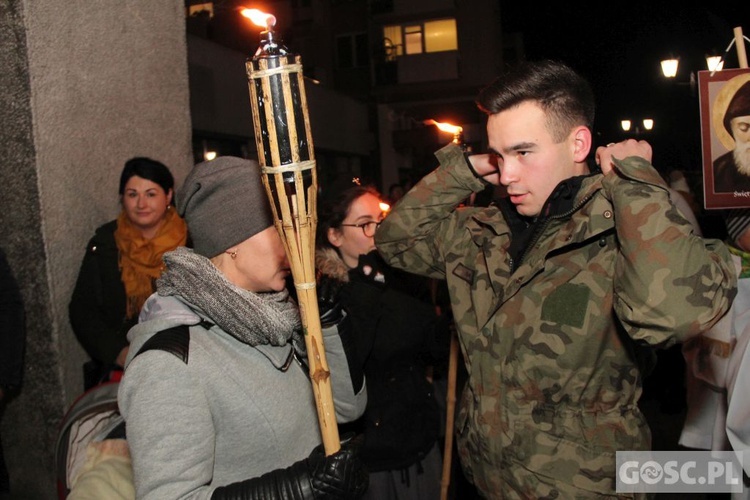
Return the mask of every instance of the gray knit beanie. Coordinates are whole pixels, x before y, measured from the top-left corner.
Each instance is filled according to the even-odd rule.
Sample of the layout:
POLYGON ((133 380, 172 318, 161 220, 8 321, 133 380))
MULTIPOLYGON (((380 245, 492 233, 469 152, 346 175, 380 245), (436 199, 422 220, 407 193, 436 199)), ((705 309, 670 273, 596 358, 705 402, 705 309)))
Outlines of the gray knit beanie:
POLYGON ((179 214, 186 220, 194 251, 199 254, 209 258, 213 257, 273 225, 273 219, 268 198, 262 183, 260 167, 255 161, 229 156, 224 156, 197 164, 189 174, 180 189, 177 197, 179 214))

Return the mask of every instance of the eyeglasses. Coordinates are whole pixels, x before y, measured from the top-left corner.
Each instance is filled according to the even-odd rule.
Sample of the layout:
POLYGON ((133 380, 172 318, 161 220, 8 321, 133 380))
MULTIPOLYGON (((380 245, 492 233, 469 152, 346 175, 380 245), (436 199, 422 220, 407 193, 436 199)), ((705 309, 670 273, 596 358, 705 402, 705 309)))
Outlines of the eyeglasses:
POLYGON ((355 224, 341 224, 341 226, 348 227, 354 227, 361 228, 365 236, 369 238, 374 236, 377 228, 380 225, 382 221, 370 221, 365 223, 355 224))

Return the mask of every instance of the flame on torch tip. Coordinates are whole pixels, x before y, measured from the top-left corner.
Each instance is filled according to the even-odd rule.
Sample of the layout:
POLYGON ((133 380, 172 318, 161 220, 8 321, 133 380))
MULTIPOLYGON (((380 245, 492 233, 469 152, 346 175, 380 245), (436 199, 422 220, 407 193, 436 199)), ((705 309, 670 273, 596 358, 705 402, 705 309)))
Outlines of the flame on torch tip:
POLYGON ((390 207, 391 208, 389 204, 384 202, 380 202, 379 205, 381 212, 386 212, 390 211, 390 207))
POLYGON ((257 9, 253 9, 244 8, 240 10, 240 14, 249 19, 256 25, 265 28, 270 29, 275 26, 276 22, 276 18, 272 14, 268 14, 261 11, 257 9))
POLYGON ((432 119, 423 121, 426 125, 434 125, 438 127, 442 131, 454 134, 458 134, 462 132, 463 128, 460 126, 456 126, 448 123, 444 123, 438 122, 432 119))

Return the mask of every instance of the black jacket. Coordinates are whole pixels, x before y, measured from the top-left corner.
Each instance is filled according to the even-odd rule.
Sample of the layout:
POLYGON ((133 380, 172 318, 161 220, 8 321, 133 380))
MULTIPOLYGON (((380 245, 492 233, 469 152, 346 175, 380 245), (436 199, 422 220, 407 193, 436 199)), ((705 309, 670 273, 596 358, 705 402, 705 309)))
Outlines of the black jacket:
POLYGON ((72 327, 78 339, 91 358, 105 365, 110 365, 114 363, 118 354, 128 343, 126 336, 129 329, 137 322, 137 318, 126 319, 126 295, 118 263, 118 252, 114 236, 118 221, 114 220, 99 227, 88 244, 69 306, 69 316, 72 327))
MULTIPOLYGON (((358 270, 348 271, 336 253, 329 250, 319 253, 315 264, 323 273, 345 282, 341 294, 341 304, 351 319, 357 353, 363 365, 368 393, 368 401, 364 416, 354 423, 342 427, 341 431, 363 432, 365 436, 362 458, 370 471, 395 470, 408 467, 422 459, 438 441, 441 415, 431 384, 427 378, 427 367, 446 362, 450 339, 447 321, 438 316, 431 301, 427 283, 423 278, 390 268, 387 270, 385 284, 365 279, 358 270)), ((374 252, 367 257, 379 259, 374 252)), ((380 259, 377 265, 386 266, 380 259)))

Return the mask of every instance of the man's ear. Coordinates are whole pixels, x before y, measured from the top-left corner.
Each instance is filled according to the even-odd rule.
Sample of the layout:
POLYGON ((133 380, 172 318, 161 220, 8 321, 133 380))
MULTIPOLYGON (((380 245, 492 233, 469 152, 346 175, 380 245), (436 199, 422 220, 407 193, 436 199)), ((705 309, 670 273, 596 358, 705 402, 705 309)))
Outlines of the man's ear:
POLYGON ((591 150, 592 144, 592 135, 590 129, 584 126, 579 126, 574 130, 572 135, 573 139, 573 151, 574 161, 578 163, 584 163, 591 150))
POLYGON ((328 228, 327 232, 327 236, 328 240, 334 247, 339 248, 342 244, 342 238, 341 231, 335 228, 328 228))

